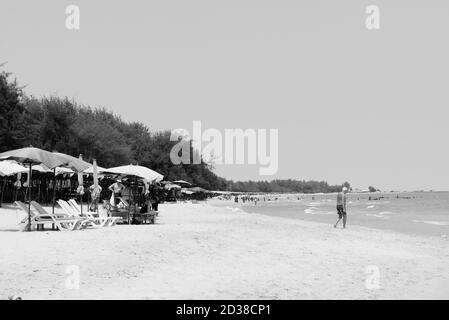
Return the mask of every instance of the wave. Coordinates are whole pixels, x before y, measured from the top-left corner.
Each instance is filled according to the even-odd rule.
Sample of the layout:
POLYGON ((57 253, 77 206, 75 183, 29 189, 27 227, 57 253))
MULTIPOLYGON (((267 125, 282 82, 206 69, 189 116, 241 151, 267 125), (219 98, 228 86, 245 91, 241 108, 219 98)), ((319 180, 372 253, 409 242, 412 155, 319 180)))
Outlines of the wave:
POLYGON ((305 208, 304 213, 311 214, 315 214, 318 212, 313 211, 317 209, 316 207, 312 207, 307 209, 306 210, 305 208))
POLYGON ((321 202, 311 202, 308 204, 306 205, 309 206, 313 207, 318 206, 322 204, 321 202))
POLYGON ((311 208, 306 209, 305 208, 304 213, 308 214, 317 215, 333 215, 337 213, 334 211, 316 211, 319 210, 315 207, 311 207, 311 208))
POLYGON ((434 225, 445 226, 449 226, 449 222, 439 221, 433 221, 417 220, 412 220, 413 222, 429 224, 434 225))
POLYGON ((385 215, 396 214, 396 213, 388 211, 383 211, 379 213, 381 215, 385 215))
POLYGON ((378 214, 372 214, 369 213, 365 215, 367 216, 371 216, 383 219, 389 219, 390 217, 384 215, 378 214))
POLYGON ((244 212, 243 210, 237 207, 233 207, 227 206, 226 209, 231 211, 234 212, 244 212))

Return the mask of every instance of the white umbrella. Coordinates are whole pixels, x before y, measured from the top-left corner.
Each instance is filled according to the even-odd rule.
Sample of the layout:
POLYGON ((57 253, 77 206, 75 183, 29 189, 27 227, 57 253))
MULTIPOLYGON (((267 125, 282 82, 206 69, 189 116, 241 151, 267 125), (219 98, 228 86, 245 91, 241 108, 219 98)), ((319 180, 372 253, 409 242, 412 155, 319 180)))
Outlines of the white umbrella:
POLYGON ((164 187, 164 188, 168 190, 175 189, 182 189, 182 187, 176 184, 168 183, 169 184, 165 184, 164 187))
POLYGON ((13 161, 10 161, 6 160, 4 161, 0 161, 0 176, 9 176, 14 175, 18 173, 24 173, 28 172, 28 168, 25 167, 13 161))
POLYGON ((178 181, 174 181, 172 182, 176 184, 185 185, 183 184, 191 186, 192 184, 186 181, 182 180, 176 180, 178 181))
MULTIPOLYGON (((92 169, 93 176, 93 180, 94 188, 97 189, 98 187, 98 172, 100 167, 98 167, 96 160, 97 159, 94 159, 92 168, 90 168, 87 170, 92 169)), ((85 172, 86 173, 87 169, 85 172)))
POLYGON ((104 174, 111 174, 118 175, 124 177, 130 176, 139 178, 147 180, 149 182, 158 182, 162 180, 164 176, 157 172, 146 167, 141 166, 137 165, 126 165, 128 166, 123 166, 111 168, 103 170, 98 171, 104 174))
POLYGON ((46 173, 51 172, 53 171, 51 170, 44 165, 33 165, 32 168, 33 171, 37 171, 42 173, 46 173))
MULTIPOLYGON (((83 171, 84 174, 93 174, 94 172, 94 166, 91 166, 91 167, 83 171)), ((107 170, 106 168, 101 167, 96 164, 96 160, 95 163, 95 164, 97 168, 97 175, 100 172, 107 170)))
POLYGON ((71 175, 75 173, 75 171, 69 168, 61 167, 56 168, 56 172, 55 170, 56 175, 67 174, 71 174, 71 175))
POLYGON ((28 198, 29 202, 28 207, 28 231, 31 231, 31 185, 32 165, 40 164, 44 164, 48 168, 52 169, 65 164, 67 162, 59 156, 55 154, 38 148, 28 147, 29 148, 24 148, 12 150, 6 152, 0 153, 0 160, 14 160, 23 164, 29 164, 28 185, 28 198))
MULTIPOLYGON (((152 183, 161 181, 163 179, 163 175, 162 175, 157 172, 146 167, 141 166, 137 165, 126 165, 128 166, 123 166, 111 168, 105 170, 100 173, 107 174, 119 175, 117 176, 132 178, 135 180, 139 179, 143 179, 145 184, 148 183, 152 183)), ((128 223, 130 222, 131 206, 129 206, 128 219, 128 223)), ((134 202, 136 207, 135 200, 134 202)))

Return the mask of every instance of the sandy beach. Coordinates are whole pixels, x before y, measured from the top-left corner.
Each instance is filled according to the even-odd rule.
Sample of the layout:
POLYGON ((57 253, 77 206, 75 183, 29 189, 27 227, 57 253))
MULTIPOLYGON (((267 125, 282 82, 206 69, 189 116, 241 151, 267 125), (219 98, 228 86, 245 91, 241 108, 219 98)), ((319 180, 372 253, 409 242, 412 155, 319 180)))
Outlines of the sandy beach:
POLYGON ((123 225, 107 228, 68 232, 48 231, 18 232, 17 221, 24 214, 10 205, 0 209, 0 300, 12 295, 28 299, 419 299, 449 299, 449 243, 447 239, 414 236, 353 226, 345 230, 335 229, 330 224, 280 218, 246 213, 237 208, 212 206, 206 203, 161 204, 161 212, 156 225, 123 225), (373 265, 379 272, 378 287, 370 287, 373 265), (79 270, 79 287, 70 285, 74 270, 79 270))

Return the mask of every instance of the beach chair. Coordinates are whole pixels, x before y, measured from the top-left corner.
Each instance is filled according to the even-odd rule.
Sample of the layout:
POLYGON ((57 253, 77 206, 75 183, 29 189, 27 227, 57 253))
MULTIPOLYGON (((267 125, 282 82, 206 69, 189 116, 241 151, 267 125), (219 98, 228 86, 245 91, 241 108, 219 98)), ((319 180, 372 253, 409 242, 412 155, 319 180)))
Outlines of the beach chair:
MULTIPOLYGON (((31 226, 35 226, 38 231, 40 227, 41 228, 43 229, 45 223, 53 223, 51 217, 47 216, 42 216, 37 218, 38 214, 31 208, 31 226)), ((29 209, 27 205, 24 203, 20 201, 15 201, 15 203, 20 209, 26 213, 26 217, 19 222, 19 227, 21 231, 27 231, 29 226, 28 221, 28 213, 29 209)))
POLYGON ((120 201, 118 205, 116 206, 121 209, 125 209, 129 208, 130 205, 128 201, 122 197, 118 197, 119 201, 120 201))
POLYGON ((31 201, 31 206, 37 211, 39 216, 50 216, 57 228, 62 231, 72 231, 79 230, 83 229, 87 227, 89 223, 89 221, 82 218, 71 217, 69 216, 61 219, 54 215, 49 213, 38 203, 34 201, 31 201))
MULTIPOLYGON (((113 226, 123 218, 120 217, 109 217, 106 213, 106 216, 102 216, 96 217, 90 212, 87 210, 87 211, 82 213, 87 217, 87 218, 100 224, 103 226, 113 226)), ((77 215, 81 215, 81 209, 79 205, 76 201, 75 199, 70 199, 67 203, 74 210, 79 214, 77 215)))
MULTIPOLYGON (((32 201, 31 216, 31 227, 35 225, 38 231, 41 226, 43 230, 44 224, 51 224, 59 228, 59 230, 77 230, 83 227, 82 223, 84 221, 80 219, 75 219, 71 218, 66 215, 56 214, 58 215, 48 214, 38 203, 39 211, 36 207, 32 201)), ((22 220, 19 224, 21 231, 27 231, 29 227, 28 218, 28 206, 24 203, 20 201, 15 201, 15 204, 26 213, 27 216, 22 220)))
POLYGON ((63 200, 58 200, 57 202, 62 209, 68 214, 73 217, 80 218, 91 221, 89 226, 96 228, 104 227, 109 225, 110 223, 111 222, 105 219, 97 218, 86 216, 88 217, 83 217, 80 213, 67 202, 63 200))
POLYGON ((105 217, 107 217, 120 218, 116 220, 116 223, 120 223, 118 222, 124 223, 128 218, 129 213, 129 209, 120 209, 115 206, 111 205, 108 200, 103 200, 103 204, 102 205, 100 209, 99 207, 99 215, 105 217))
POLYGON ((140 216, 141 214, 142 223, 147 224, 145 223, 151 224, 155 224, 156 218, 157 215, 155 211, 149 211, 146 213, 141 213, 140 216))

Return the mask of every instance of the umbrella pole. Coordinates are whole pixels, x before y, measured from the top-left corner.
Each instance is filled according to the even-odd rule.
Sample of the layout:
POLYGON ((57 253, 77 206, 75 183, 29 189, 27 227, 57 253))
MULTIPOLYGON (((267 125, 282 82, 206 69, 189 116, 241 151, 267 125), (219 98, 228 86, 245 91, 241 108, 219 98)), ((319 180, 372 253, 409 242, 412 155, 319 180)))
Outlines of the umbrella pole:
POLYGON ((55 206, 56 190, 56 168, 54 168, 54 177, 53 194, 53 200, 52 213, 54 216, 55 206))
MULTIPOLYGON (((129 203, 128 206, 128 224, 130 224, 130 220, 131 210, 131 203, 129 203)), ((129 196, 129 202, 131 200, 129 196)))
POLYGON ((136 192, 137 194, 136 189, 139 190, 139 188, 137 184, 137 179, 134 179, 134 188, 133 193, 134 209, 134 213, 137 214, 137 207, 136 194, 136 192))
POLYGON ((80 195, 80 203, 81 211, 81 215, 83 215, 83 200, 81 192, 80 195))
POLYGON ((0 208, 1 208, 3 203, 3 199, 5 187, 5 184, 6 182, 4 177, 2 180, 2 188, 1 193, 0 204, 0 208))
POLYGON ((28 188, 28 195, 29 201, 28 210, 29 208, 28 217, 28 231, 31 231, 31 189, 30 191, 31 183, 32 166, 31 161, 29 165, 28 188))

